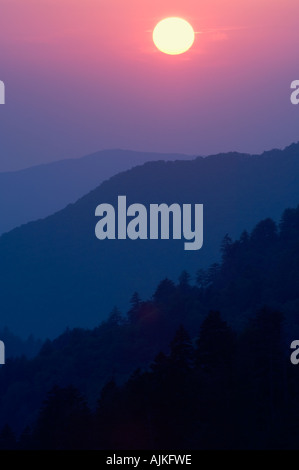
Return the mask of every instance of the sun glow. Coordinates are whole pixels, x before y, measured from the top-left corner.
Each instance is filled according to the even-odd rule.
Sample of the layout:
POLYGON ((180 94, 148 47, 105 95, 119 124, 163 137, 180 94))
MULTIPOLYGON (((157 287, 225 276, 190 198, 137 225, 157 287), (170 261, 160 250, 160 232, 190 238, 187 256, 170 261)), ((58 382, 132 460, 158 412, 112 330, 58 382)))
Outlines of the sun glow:
POLYGON ((154 43, 158 50, 166 54, 173 55, 178 55, 184 53, 190 49, 194 42, 195 38, 195 34, 193 29, 191 25, 185 20, 181 18, 175 17, 171 17, 161 20, 156 26, 153 32, 153 39, 154 43))

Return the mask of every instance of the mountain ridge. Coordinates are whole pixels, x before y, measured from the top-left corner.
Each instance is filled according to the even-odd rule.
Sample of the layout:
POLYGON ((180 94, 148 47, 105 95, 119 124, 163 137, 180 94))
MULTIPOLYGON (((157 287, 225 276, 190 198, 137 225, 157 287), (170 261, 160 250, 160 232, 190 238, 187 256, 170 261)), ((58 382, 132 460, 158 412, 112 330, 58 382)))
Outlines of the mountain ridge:
POLYGON ((48 216, 63 208, 69 203, 74 202, 106 179, 120 172, 150 160, 171 159, 190 159, 194 157, 181 154, 169 154, 123 150, 111 150, 100 151, 77 159, 67 159, 34 166, 17 171, 5 172, 0 173, 0 212, 2 216, 0 220, 0 234, 8 231, 22 224, 48 216))
POLYGON ((299 144, 279 151, 267 152, 266 156, 256 156, 234 153, 174 162, 149 162, 113 176, 83 197, 53 215, 39 221, 30 223, 1 236, 0 241, 0 281, 2 288, 0 292, 1 321, 16 333, 23 335, 32 333, 39 337, 52 336, 60 332, 67 326, 90 327, 105 319, 115 304, 125 311, 131 294, 137 289, 142 297, 150 295, 156 283, 165 277, 176 280, 183 268, 187 269, 193 276, 198 268, 206 268, 220 257, 219 247, 225 234, 229 233, 233 238, 238 237, 244 229, 251 230, 259 220, 270 217, 277 221, 286 207, 297 207, 299 200, 299 144), (184 252, 182 240, 97 240, 94 232, 96 223, 95 210, 99 203, 109 203, 116 206, 118 195, 126 195, 128 204, 139 202, 147 206, 152 203, 204 203, 204 247, 196 253, 184 252))

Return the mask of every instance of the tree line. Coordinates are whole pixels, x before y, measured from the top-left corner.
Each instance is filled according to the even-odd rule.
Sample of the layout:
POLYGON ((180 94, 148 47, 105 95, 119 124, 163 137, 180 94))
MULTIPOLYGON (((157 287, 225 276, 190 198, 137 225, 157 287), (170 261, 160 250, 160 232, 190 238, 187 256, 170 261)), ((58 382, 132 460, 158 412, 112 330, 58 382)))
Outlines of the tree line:
POLYGON ((222 246, 222 259, 207 270, 198 270, 195 284, 185 270, 176 283, 168 279, 161 281, 151 299, 143 301, 137 292, 132 295, 130 308, 125 316, 115 307, 108 319, 93 330, 67 330, 55 340, 44 343, 39 354, 33 360, 23 357, 11 359, 0 371, 0 413, 2 425, 0 448, 23 448, 164 449, 298 448, 298 429, 299 407, 297 403, 299 384, 299 369, 290 362, 289 340, 298 339, 299 283, 299 208, 285 211, 278 226, 270 218, 260 222, 251 233, 244 232, 236 242, 225 236, 222 246))

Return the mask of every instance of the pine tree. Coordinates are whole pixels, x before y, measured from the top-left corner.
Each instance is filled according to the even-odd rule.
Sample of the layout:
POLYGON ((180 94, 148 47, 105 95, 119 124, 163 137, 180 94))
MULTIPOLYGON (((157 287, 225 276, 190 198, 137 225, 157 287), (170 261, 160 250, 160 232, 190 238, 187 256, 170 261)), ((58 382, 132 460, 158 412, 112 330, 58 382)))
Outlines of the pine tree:
POLYGON ((71 386, 63 388, 55 386, 48 395, 40 411, 34 433, 34 438, 41 449, 46 449, 57 450, 62 449, 71 450, 92 448, 92 443, 89 435, 91 423, 90 412, 84 399, 78 390, 71 386))
POLYGON ((97 448, 102 449, 116 449, 121 448, 122 440, 122 434, 119 430, 120 425, 123 421, 124 414, 123 401, 121 394, 121 390, 112 377, 103 388, 97 404, 96 415, 96 429, 95 433, 97 442, 97 448))
POLYGON ((268 218, 258 223, 251 233, 251 240, 255 245, 259 245, 267 243, 271 243, 277 239, 277 225, 272 219, 268 218))
POLYGON ((207 271, 203 269, 199 269, 196 274, 196 283, 199 288, 204 290, 205 289, 208 287, 210 281, 209 280, 208 273, 207 271))
POLYGON ((170 344, 171 351, 170 356, 170 361, 171 365, 175 367, 176 370, 184 372, 191 367, 192 367, 194 358, 194 350, 191 342, 190 337, 186 329, 181 324, 170 344))
POLYGON ((176 290, 175 284, 170 280, 166 278, 162 281, 159 284, 153 296, 154 301, 159 304, 163 304, 169 302, 172 297, 175 294, 176 290))
POLYGON ((223 239, 220 247, 222 255, 222 260, 225 262, 227 258, 229 258, 230 257, 233 244, 233 242, 231 238, 228 234, 226 234, 223 239))
POLYGON ((114 326, 118 326, 122 324, 123 322, 123 318, 121 313, 119 309, 115 306, 112 310, 108 318, 108 324, 114 326))
POLYGON ((181 290, 185 291, 189 289, 190 287, 190 281, 191 277, 189 273, 185 270, 183 270, 179 277, 179 286, 181 290))
POLYGON ((138 319, 139 310, 141 306, 141 300, 139 295, 138 292, 134 292, 131 298, 130 303, 131 306, 128 312, 128 318, 131 323, 135 323, 138 319))
POLYGON ((226 322, 222 320, 219 311, 211 311, 201 325, 199 338, 197 341, 196 360, 197 366, 206 370, 211 370, 217 368, 221 368, 229 366, 232 361, 235 348, 235 338, 233 332, 226 322))

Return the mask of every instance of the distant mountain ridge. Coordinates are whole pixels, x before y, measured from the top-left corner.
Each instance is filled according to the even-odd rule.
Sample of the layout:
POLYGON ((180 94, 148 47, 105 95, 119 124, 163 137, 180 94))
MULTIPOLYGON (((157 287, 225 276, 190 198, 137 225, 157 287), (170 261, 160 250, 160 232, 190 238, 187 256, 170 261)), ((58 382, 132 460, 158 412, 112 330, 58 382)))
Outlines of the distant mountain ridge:
POLYGON ((190 159, 194 157, 180 154, 170 154, 117 150, 105 150, 77 159, 68 159, 41 165, 18 171, 0 173, 0 234, 8 231, 22 224, 50 215, 63 208, 68 204, 74 202, 91 190, 95 188, 106 179, 120 172, 149 161, 162 160, 175 160, 190 159))
POLYGON ((251 230, 259 220, 270 217, 277 221, 286 207, 297 207, 299 200, 299 144, 293 144, 282 151, 275 150, 256 156, 235 153, 223 154, 187 161, 165 162, 150 162, 114 176, 73 204, 45 219, 18 228, 0 237, 0 300, 1 322, 17 334, 33 333, 38 336, 52 336, 58 334, 67 326, 89 327, 98 324, 109 312, 115 304, 124 310, 133 292, 138 289, 142 297, 151 295, 157 283, 166 276, 175 280, 183 269, 188 269, 193 276, 197 269, 205 267, 219 259, 219 248, 225 233, 238 238, 244 229, 251 230), (204 203, 204 246, 199 252, 185 252, 181 240, 112 240, 98 241, 94 232, 96 222, 95 209, 102 201, 116 206, 118 195, 126 195, 128 204, 138 202, 147 206, 152 203, 204 203))

